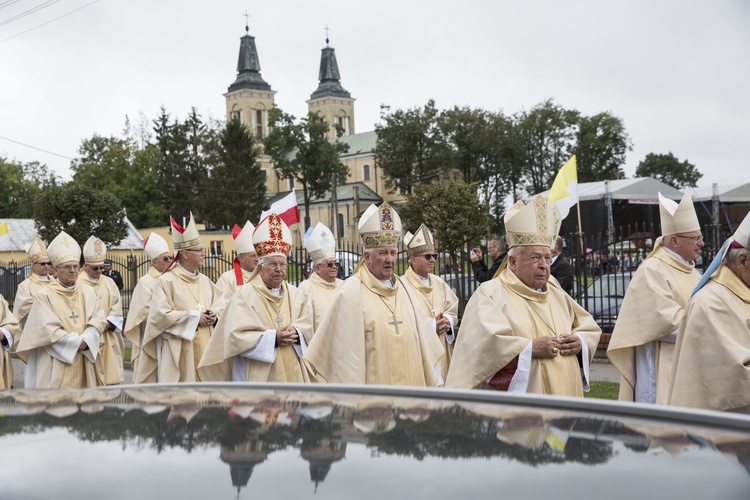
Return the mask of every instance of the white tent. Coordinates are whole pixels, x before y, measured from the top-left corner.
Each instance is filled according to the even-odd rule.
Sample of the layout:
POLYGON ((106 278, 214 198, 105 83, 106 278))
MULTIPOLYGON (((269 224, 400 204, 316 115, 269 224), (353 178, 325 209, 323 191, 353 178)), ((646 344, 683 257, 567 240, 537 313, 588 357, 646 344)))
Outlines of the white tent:
MULTIPOLYGON (((681 200, 683 193, 679 190, 652 177, 613 180, 609 181, 609 188, 612 200, 625 200, 637 204, 658 204, 658 192, 666 197, 677 201, 681 200)), ((599 181, 578 184, 578 193, 579 201, 588 201, 599 200, 605 197, 606 193, 605 181, 599 181)), ((540 194, 547 199, 550 190, 540 194)))
MULTIPOLYGON (((741 183, 737 184, 719 185, 718 190, 719 200, 723 203, 733 203, 750 202, 750 183, 741 183)), ((691 188, 694 196, 693 198, 694 202, 711 201, 713 197, 713 186, 703 186, 705 187, 691 188)))

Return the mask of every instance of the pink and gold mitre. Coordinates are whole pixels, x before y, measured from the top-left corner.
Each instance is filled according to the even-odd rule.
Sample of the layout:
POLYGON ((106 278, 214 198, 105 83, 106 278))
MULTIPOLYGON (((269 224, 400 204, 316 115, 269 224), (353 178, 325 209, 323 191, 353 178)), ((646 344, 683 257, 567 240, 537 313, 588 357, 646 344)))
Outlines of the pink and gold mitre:
POLYGON ((360 220, 358 226, 361 240, 365 249, 397 246, 401 238, 402 227, 401 220, 398 214, 387 202, 383 202, 379 207, 373 204, 365 211, 360 220))
POLYGON ((258 257, 262 257, 275 255, 287 257, 291 248, 292 242, 292 235, 286 223, 276 214, 272 213, 262 220, 254 230, 252 239, 254 247, 258 257))
POLYGON ((157 233, 152 232, 149 237, 147 237, 144 243, 144 250, 151 260, 155 259, 164 253, 169 253, 170 251, 167 241, 157 233))
POLYGON ((312 227, 308 229, 304 237, 303 242, 311 259, 317 264, 325 259, 336 257, 335 248, 335 239, 331 230, 319 221, 314 228, 312 227))
POLYGON ((80 261, 81 253, 81 248, 73 238, 62 230, 52 241, 47 248, 47 253, 53 265, 57 266, 65 262, 74 261, 77 263, 80 261))
POLYGON ((689 189, 686 189, 682 199, 679 204, 672 200, 665 197, 658 192, 660 213, 660 217, 662 228, 662 236, 696 231, 700 231, 700 226, 689 189))
POLYGON ((85 243, 83 249, 84 263, 92 265, 98 265, 103 264, 106 256, 106 246, 102 240, 94 236, 90 236, 88 240, 85 243))
POLYGON ((253 234, 255 230, 255 226, 249 221, 247 221, 243 228, 236 224, 235 225, 232 232, 232 235, 237 255, 255 251, 253 243, 253 234))
POLYGON ((404 237, 404 243, 406 247, 408 256, 411 257, 427 253, 435 253, 435 247, 433 235, 427 226, 423 224, 417 229, 415 235, 408 231, 404 237))
POLYGON ((553 247, 560 227, 561 221, 557 211, 549 208, 546 200, 542 196, 538 195, 526 205, 520 200, 510 208, 504 217, 506 232, 506 237, 509 248, 520 246, 544 246, 553 247))
POLYGON ((183 250, 204 245, 203 244, 196 226, 192 212, 190 212, 189 224, 184 228, 177 223, 171 215, 170 220, 172 228, 172 237, 175 250, 183 250))
POLYGON ((37 237, 31 243, 26 245, 25 249, 32 263, 36 263, 38 261, 42 259, 47 259, 48 255, 44 243, 41 239, 37 237))

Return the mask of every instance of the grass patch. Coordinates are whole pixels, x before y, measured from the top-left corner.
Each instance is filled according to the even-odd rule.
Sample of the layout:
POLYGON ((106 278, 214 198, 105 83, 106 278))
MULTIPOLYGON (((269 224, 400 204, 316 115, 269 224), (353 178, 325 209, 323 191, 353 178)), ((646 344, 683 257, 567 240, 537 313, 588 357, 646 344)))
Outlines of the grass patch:
POLYGON ((585 397, 590 398, 617 400, 619 392, 619 383, 602 381, 592 381, 590 384, 590 392, 584 394, 585 397))
POLYGON ((124 362, 129 363, 131 359, 132 351, 132 347, 128 346, 124 348, 123 359, 124 357, 124 362))

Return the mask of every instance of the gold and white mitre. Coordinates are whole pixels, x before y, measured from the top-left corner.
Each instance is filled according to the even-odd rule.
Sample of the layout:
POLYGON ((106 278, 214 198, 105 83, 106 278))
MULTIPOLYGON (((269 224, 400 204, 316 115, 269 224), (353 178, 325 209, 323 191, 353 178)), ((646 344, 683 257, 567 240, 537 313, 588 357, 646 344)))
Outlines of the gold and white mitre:
POLYGON ((203 244, 196 226, 192 212, 190 212, 190 218, 186 227, 184 228, 178 224, 172 216, 170 216, 170 220, 172 229, 172 234, 173 244, 176 251, 202 246, 203 244))
POLYGON ((291 248, 292 242, 292 235, 286 223, 276 214, 272 213, 262 220, 254 230, 252 239, 254 247, 259 258, 276 255, 287 257, 291 248))
POLYGON ((243 228, 236 224, 235 225, 232 232, 232 236, 234 243, 237 255, 255 251, 253 243, 253 233, 255 230, 255 226, 249 221, 247 221, 243 228))
POLYGON ((663 236, 690 232, 695 231, 700 231, 700 226, 689 189, 686 189, 683 197, 679 205, 674 201, 669 199, 658 193, 659 201, 660 217, 663 236))
POLYGON ((81 248, 73 238, 62 230, 52 241, 47 248, 47 253, 54 267, 66 262, 73 261, 79 263, 81 255, 81 248))
POLYGON ((305 234, 303 241, 311 259, 317 264, 321 262, 325 259, 336 257, 335 248, 335 239, 331 230, 319 221, 314 228, 310 227, 305 234))
POLYGON ((426 253, 435 253, 435 247, 433 235, 428 227, 423 224, 417 229, 415 235, 408 231, 404 237, 404 242, 409 257, 426 253))
POLYGON ((504 216, 507 243, 509 248, 520 246, 544 246, 553 247, 561 224, 561 220, 557 211, 549 208, 547 202, 541 195, 537 195, 532 201, 527 204, 520 200, 512 206, 504 216))
POLYGON ((88 240, 85 243, 83 249, 84 263, 91 265, 99 265, 103 264, 106 257, 106 246, 102 240, 94 236, 90 236, 88 240))
POLYGON ((364 213, 359 222, 358 227, 361 240, 365 249, 369 249, 381 247, 397 246, 401 238, 402 227, 401 220, 398 214, 386 201, 378 207, 372 203, 364 213))
POLYGON ((169 253, 170 251, 167 241, 157 233, 152 232, 149 237, 148 236, 144 242, 144 250, 152 261, 164 253, 169 253))
POLYGON ((43 241, 38 237, 24 247, 32 263, 36 263, 38 260, 49 258, 43 241))

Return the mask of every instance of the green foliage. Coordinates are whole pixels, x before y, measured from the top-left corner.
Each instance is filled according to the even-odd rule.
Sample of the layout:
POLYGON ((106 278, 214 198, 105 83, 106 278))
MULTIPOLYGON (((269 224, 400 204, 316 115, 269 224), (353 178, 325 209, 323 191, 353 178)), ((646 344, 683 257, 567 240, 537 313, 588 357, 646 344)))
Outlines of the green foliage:
POLYGON ((127 225, 124 220, 125 213, 119 200, 111 193, 83 186, 75 182, 71 182, 58 186, 50 186, 38 195, 33 215, 35 226, 41 237, 48 242, 64 230, 82 246, 91 235, 97 236, 107 245, 117 244, 127 236, 127 225))
POLYGON ((332 175, 336 175, 338 179, 347 179, 349 168, 340 161, 339 156, 348 151, 348 145, 338 141, 328 139, 329 124, 321 117, 311 112, 304 118, 298 121, 294 116, 285 113, 280 109, 275 107, 269 111, 269 125, 272 130, 264 141, 264 152, 270 156, 280 178, 294 178, 302 185, 305 209, 305 228, 309 227, 310 199, 323 197, 331 188, 332 175))
POLYGON ((590 117, 584 116, 580 117, 577 134, 575 152, 577 160, 578 182, 590 182, 625 178, 622 169, 626 159, 626 153, 633 149, 630 140, 627 134, 622 120, 608 112, 604 112, 590 117))
POLYGON ((35 199, 40 192, 47 187, 56 185, 59 181, 57 177, 48 171, 47 167, 36 162, 32 162, 24 164, 17 162, 12 162, 0 156, 0 217, 7 218, 31 218, 35 199))
POLYGON ((680 189, 686 186, 695 187, 700 179, 703 175, 695 166, 686 160, 681 162, 671 152, 667 154, 658 154, 650 153, 646 155, 645 159, 641 161, 636 169, 635 177, 653 177, 675 188, 680 189))

